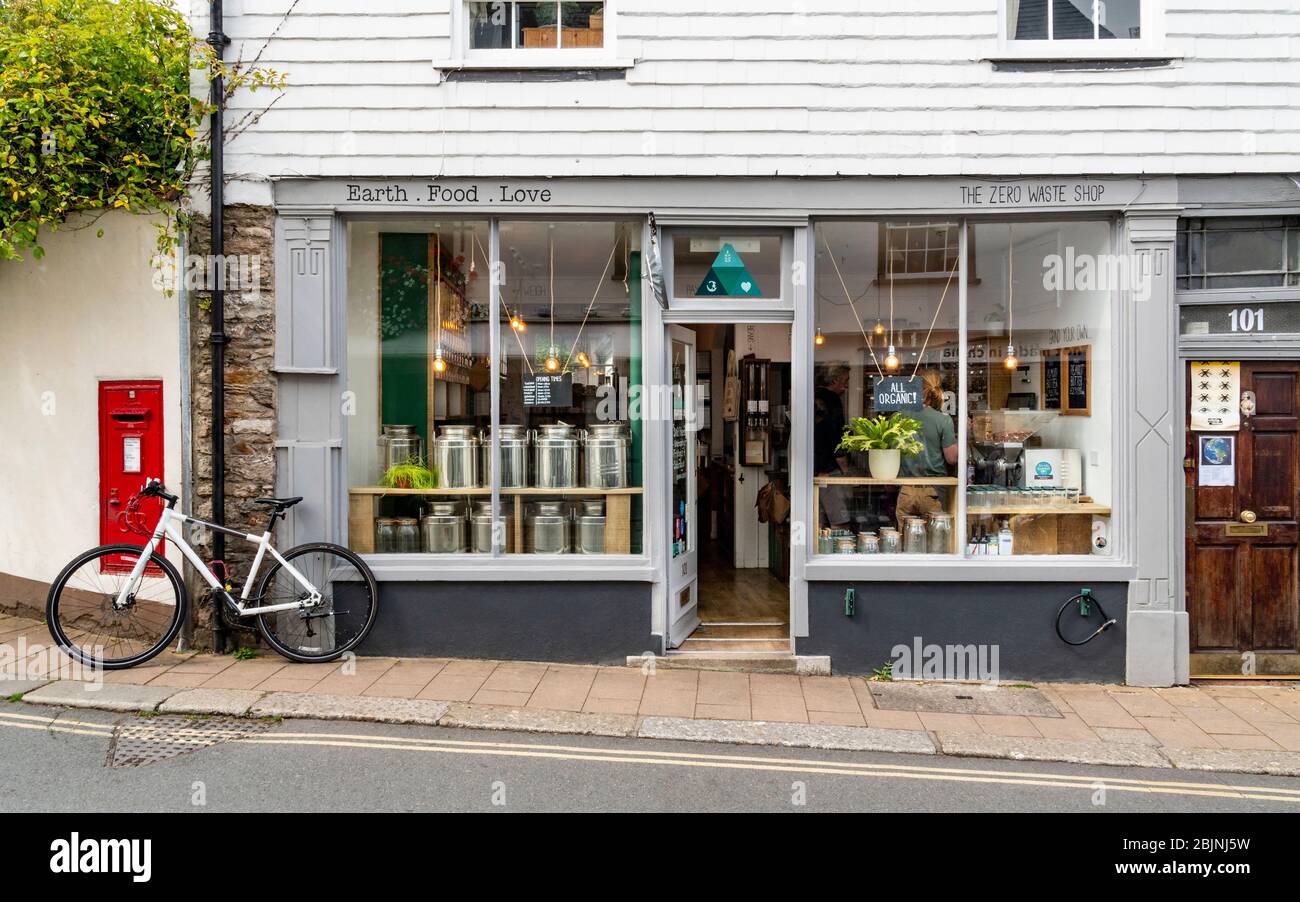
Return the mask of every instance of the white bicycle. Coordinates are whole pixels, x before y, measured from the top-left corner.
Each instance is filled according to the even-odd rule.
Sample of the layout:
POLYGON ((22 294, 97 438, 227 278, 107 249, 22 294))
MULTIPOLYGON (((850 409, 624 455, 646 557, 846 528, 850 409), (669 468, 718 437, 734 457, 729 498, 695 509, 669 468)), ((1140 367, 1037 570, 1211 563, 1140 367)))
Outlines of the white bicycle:
POLYGON ((131 544, 107 544, 81 554, 64 568, 52 585, 46 605, 47 622, 54 641, 72 657, 89 666, 113 670, 132 667, 152 659, 172 643, 185 620, 189 599, 179 570, 157 550, 164 537, 174 543, 212 589, 215 616, 222 616, 222 606, 238 618, 255 617, 260 633, 276 651, 295 662, 333 661, 362 642, 375 623, 379 593, 373 574, 363 560, 347 548, 328 543, 298 545, 282 555, 271 544, 272 526, 303 498, 258 498, 256 503, 271 507, 270 521, 262 535, 246 534, 185 515, 175 509, 179 499, 168 493, 160 481, 151 479, 128 503, 119 518, 125 530, 150 536, 143 547, 131 544), (238 601, 223 561, 206 565, 180 532, 185 521, 243 539, 257 549, 238 601), (166 502, 152 531, 146 530, 142 502, 153 497, 166 502), (275 561, 252 594, 258 571, 268 554, 275 561))

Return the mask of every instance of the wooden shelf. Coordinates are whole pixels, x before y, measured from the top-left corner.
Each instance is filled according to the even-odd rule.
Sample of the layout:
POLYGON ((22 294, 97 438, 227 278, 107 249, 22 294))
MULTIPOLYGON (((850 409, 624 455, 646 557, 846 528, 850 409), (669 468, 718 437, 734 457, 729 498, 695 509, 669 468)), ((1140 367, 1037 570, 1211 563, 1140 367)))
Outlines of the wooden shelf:
POLYGON ((840 485, 861 486, 958 486, 957 477, 902 477, 887 480, 868 477, 846 476, 819 476, 814 478, 814 484, 818 486, 840 485))
MULTIPOLYGON (((607 488, 557 488, 526 487, 522 488, 504 488, 500 489, 502 496, 554 496, 595 497, 611 495, 639 495, 644 493, 643 487, 607 488)), ((360 487, 349 490, 351 495, 396 496, 490 496, 492 490, 487 487, 418 489, 406 488, 372 487, 360 487)))
POLYGON ((1112 512, 1110 507, 1093 503, 1078 503, 1062 506, 1001 506, 989 508, 967 507, 968 516, 988 515, 993 516, 1041 515, 1050 516, 1073 516, 1077 515, 1110 516, 1112 512))

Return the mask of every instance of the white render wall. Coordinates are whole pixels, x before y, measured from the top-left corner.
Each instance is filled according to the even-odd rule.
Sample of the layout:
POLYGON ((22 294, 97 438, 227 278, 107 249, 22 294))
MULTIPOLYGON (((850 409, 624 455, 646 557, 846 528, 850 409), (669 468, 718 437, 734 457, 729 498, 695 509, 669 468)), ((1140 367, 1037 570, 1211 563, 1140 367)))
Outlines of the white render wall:
MULTIPOLYGON (((149 218, 111 212, 91 228, 42 233, 44 259, 0 263, 0 361, 6 386, 0 399, 0 573, 48 582, 77 554, 100 544, 98 387, 101 380, 154 379, 163 381, 164 479, 174 493, 182 488, 181 362, 179 296, 167 297, 154 287, 151 263, 157 232, 149 218)), ((168 557, 179 563, 179 553, 169 544, 168 557)))
MULTIPOLYGON (((270 202, 265 179, 279 176, 870 175, 979 175, 1294 172, 1300 166, 1300 0, 1164 0, 1164 52, 1179 61, 1170 68, 1082 72, 995 72, 988 59, 998 55, 999 0, 710 0, 613 0, 618 32, 616 57, 636 60, 625 80, 514 83, 442 82, 434 62, 450 57, 451 0, 303 0, 266 45, 292 0, 226 0, 229 58, 252 58, 266 44, 261 62, 286 72, 292 84, 270 111, 229 148, 228 171, 246 183, 235 187, 230 201, 270 202)), ((229 121, 268 103, 270 94, 237 96, 229 121)), ((206 2, 191 0, 198 32, 206 33, 206 2)))

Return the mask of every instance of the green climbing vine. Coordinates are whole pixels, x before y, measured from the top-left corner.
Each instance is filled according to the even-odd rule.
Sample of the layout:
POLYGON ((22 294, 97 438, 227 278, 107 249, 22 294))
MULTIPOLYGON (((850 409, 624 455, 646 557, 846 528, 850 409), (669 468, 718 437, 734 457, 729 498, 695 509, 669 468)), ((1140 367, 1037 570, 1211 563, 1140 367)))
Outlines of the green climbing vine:
POLYGON ((204 121, 213 112, 206 87, 214 73, 225 77, 227 99, 238 90, 283 89, 285 76, 254 61, 219 62, 210 46, 193 34, 185 17, 169 0, 10 0, 0 4, 0 259, 42 258, 41 231, 93 225, 105 211, 123 210, 157 217, 159 258, 172 255, 189 223, 182 200, 195 183, 196 169, 212 152, 204 121))

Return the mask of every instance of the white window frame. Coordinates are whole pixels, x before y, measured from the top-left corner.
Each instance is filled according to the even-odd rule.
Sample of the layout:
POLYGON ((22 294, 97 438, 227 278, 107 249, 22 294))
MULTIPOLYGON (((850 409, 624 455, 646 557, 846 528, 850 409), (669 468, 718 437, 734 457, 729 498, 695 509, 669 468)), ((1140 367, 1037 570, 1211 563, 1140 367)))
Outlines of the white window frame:
MULTIPOLYGON (((470 46, 470 19, 468 7, 471 0, 451 0, 451 50, 450 59, 435 61, 436 69, 554 69, 595 68, 629 68, 632 63, 617 56, 617 3, 613 0, 604 0, 604 45, 600 48, 565 48, 561 47, 529 48, 516 47, 475 49, 470 46)), ((500 0, 512 4, 520 0, 500 0)))
MULTIPOLYGON (((998 2, 998 58, 1027 60, 1044 59, 1115 59, 1165 57, 1163 4, 1162 0, 1141 0, 1141 38, 1137 39, 1051 39, 1051 13, 1054 0, 1048 0, 1049 22, 1049 38, 1045 40, 1016 40, 1009 36, 1010 24, 1006 0, 998 2)), ((1104 0, 1093 0, 1096 5, 1104 0)))

